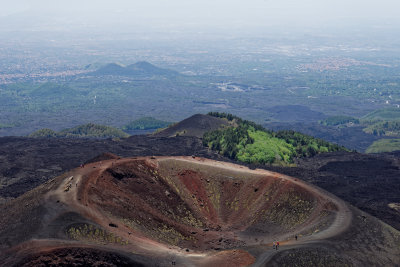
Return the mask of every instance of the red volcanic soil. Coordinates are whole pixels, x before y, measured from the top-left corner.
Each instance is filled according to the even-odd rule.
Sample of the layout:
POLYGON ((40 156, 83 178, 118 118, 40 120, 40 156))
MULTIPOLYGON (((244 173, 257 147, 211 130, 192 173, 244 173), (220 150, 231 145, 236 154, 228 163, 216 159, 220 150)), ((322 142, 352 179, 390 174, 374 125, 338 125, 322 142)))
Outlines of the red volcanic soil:
MULTIPOLYGON (((281 241, 281 251, 299 250, 317 242, 331 248, 333 255, 341 255, 340 247, 349 228, 354 227, 352 218, 359 215, 360 211, 352 211, 345 203, 329 194, 296 179, 263 170, 250 170, 242 166, 199 158, 185 157, 145 157, 120 159, 111 155, 105 155, 101 161, 87 164, 53 180, 18 198, 4 207, 3 214, 7 214, 0 222, 1 230, 0 235, 1 247, 0 260, 9 265, 70 264, 102 265, 107 266, 158 265, 233 266, 262 265, 270 261, 282 264, 282 259, 276 256, 278 252, 270 247, 273 241, 281 241), (294 235, 298 235, 299 240, 294 240, 294 235), (31 217, 32 223, 26 223, 31 217)), ((386 244, 381 246, 379 262, 389 265, 399 259, 395 256, 398 232, 387 226, 379 228, 386 244)), ((336 262, 359 264, 360 259, 344 255, 345 259, 335 258, 336 262)), ((356 235, 353 230, 354 240, 363 240, 363 231, 356 235)), ((350 248, 347 252, 351 255, 359 255, 350 248)), ((317 258, 312 252, 307 254, 317 258)))
POLYGON ((291 234, 294 230, 298 233, 308 231, 322 220, 331 221, 330 215, 338 209, 337 204, 330 199, 326 199, 312 188, 286 177, 264 171, 252 171, 227 163, 219 163, 205 159, 198 160, 179 158, 141 159, 114 161, 110 167, 87 178, 78 194, 82 204, 94 208, 102 214, 108 214, 113 217, 113 221, 124 222, 130 229, 161 243, 203 251, 212 249, 218 250, 259 243, 252 237, 255 236, 268 243, 275 237, 291 234))

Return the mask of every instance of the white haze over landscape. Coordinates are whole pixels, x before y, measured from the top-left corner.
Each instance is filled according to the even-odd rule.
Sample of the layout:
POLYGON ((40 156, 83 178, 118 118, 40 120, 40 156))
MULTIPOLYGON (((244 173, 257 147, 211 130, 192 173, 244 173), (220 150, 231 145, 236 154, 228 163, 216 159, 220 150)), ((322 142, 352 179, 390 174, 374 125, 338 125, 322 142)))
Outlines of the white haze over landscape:
POLYGON ((187 0, 156 0, 136 1, 118 0, 114 1, 94 0, 79 1, 75 0, 22 0, 8 1, 1 0, 0 5, 0 30, 22 31, 26 30, 73 31, 134 31, 186 30, 197 29, 215 31, 231 31, 244 32, 253 30, 270 28, 301 31, 311 29, 337 28, 355 29, 362 27, 398 27, 400 19, 399 13, 400 7, 400 2, 395 0, 292 0, 205 0, 201 1, 187 0))

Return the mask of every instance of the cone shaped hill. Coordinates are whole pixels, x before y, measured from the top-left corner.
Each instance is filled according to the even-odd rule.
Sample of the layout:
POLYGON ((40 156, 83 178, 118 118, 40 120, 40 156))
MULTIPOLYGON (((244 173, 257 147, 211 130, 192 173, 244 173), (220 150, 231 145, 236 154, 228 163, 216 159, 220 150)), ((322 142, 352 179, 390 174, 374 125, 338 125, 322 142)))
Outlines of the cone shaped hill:
POLYGON ((326 152, 347 151, 345 147, 330 143, 323 140, 309 136, 293 131, 280 131, 276 132, 269 130, 251 121, 245 120, 231 114, 214 112, 211 112, 206 115, 197 114, 155 134, 155 136, 163 136, 168 137, 181 135, 202 137, 204 145, 226 157, 245 163, 252 164, 269 164, 288 165, 293 163, 296 158, 307 157, 326 152))

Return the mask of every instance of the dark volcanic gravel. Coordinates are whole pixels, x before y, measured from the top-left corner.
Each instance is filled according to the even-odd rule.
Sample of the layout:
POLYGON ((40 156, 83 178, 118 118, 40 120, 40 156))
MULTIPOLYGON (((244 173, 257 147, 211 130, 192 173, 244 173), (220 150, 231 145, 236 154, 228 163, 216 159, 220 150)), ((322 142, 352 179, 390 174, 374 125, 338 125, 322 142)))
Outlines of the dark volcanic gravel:
POLYGON ((44 252, 39 254, 28 257, 22 260, 18 265, 19 266, 91 266, 124 267, 122 266, 131 267, 141 267, 146 265, 138 262, 135 262, 128 258, 118 254, 90 248, 79 248, 66 248, 56 249, 48 252, 44 252))
POLYGON ((400 230, 400 212, 389 207, 388 204, 393 203, 400 203, 400 152, 380 154, 366 154, 342 152, 322 154, 307 159, 303 159, 298 162, 298 167, 293 168, 273 167, 267 167, 269 169, 302 179, 326 190, 334 194, 353 205, 400 230))
MULTIPOLYGON (((230 161, 202 146, 201 140, 195 137, 178 137, 170 138, 146 136, 142 135, 116 141, 110 139, 104 140, 82 139, 36 139, 21 137, 0 137, 0 201, 5 201, 9 198, 14 198, 44 182, 100 155, 107 152, 115 154, 122 157, 135 156, 169 155, 173 156, 182 155, 194 155, 213 159, 230 161)), ((400 152, 384 154, 369 155, 357 153, 339 152, 318 155, 314 157, 300 160, 297 167, 290 168, 286 167, 256 166, 299 178, 318 186, 334 194, 355 206, 381 219, 387 223, 400 230, 400 212, 389 207, 388 203, 400 203, 400 152)))
POLYGON ((143 135, 137 135, 129 138, 116 141, 109 139, 104 140, 84 139, 37 139, 21 137, 4 137, 0 138, 0 199, 14 198, 50 179, 82 164, 106 152, 112 153, 122 157, 139 156, 148 156, 157 155, 162 156, 193 155, 215 159, 220 157, 203 146, 200 139, 193 137, 177 137, 173 138, 155 137, 150 137, 143 135))

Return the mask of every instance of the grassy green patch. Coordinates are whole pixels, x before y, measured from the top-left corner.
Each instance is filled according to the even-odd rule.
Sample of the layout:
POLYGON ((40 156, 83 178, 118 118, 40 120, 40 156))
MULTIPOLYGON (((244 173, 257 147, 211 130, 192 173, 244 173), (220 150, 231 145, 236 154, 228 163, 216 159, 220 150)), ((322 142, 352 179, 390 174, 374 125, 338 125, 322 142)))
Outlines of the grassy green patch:
POLYGON ((390 121, 395 120, 400 120, 400 109, 398 108, 389 108, 385 109, 382 109, 376 110, 368 114, 361 119, 364 120, 369 120, 367 121, 380 120, 390 121))
POLYGON ((45 128, 36 131, 30 134, 29 137, 38 138, 47 138, 58 137, 58 133, 57 132, 47 128, 45 128))
POLYGON ((346 150, 345 148, 316 138, 292 131, 281 131, 275 132, 265 129, 261 126, 249 121, 243 120, 240 118, 230 114, 211 112, 210 115, 233 121, 236 126, 210 132, 206 133, 203 137, 203 144, 225 156, 246 163, 273 164, 287 165, 293 163, 294 158, 312 156, 319 153, 329 152, 341 150, 346 150))
POLYGON ((367 148, 366 153, 373 153, 390 152, 398 150, 400 150, 400 139, 381 139, 377 141, 376 141, 370 146, 367 148))
POLYGON ((15 127, 13 126, 15 125, 8 124, 4 124, 0 123, 0 129, 9 128, 15 127))
POLYGON ((364 131, 364 132, 378 136, 391 136, 400 137, 400 120, 398 121, 380 121, 373 123, 362 130, 364 131))
POLYGON ((275 161, 292 162, 292 156, 294 153, 294 149, 292 145, 287 143, 282 139, 277 138, 266 132, 262 131, 254 131, 252 128, 249 132, 249 136, 255 141, 253 143, 245 145, 241 144, 239 147, 239 152, 237 155, 237 160, 248 163, 255 163, 255 162, 263 164, 268 163, 274 163, 275 161))
POLYGON ((130 136, 119 129, 113 127, 89 123, 87 124, 81 125, 73 128, 65 129, 59 132, 56 132, 50 129, 41 129, 30 134, 29 137, 38 138, 42 138, 46 137, 47 138, 51 137, 66 138, 66 137, 71 138, 124 138, 130 136))

